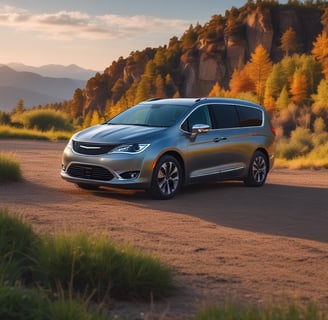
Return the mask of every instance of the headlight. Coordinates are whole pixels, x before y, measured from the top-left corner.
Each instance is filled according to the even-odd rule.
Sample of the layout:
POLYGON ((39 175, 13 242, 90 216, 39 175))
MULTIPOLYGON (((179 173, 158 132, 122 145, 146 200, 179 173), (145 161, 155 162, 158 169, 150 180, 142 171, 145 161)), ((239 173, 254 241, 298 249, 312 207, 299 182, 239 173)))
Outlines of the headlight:
POLYGON ((150 144, 142 144, 137 143, 133 144, 127 144, 121 145, 117 147, 112 150, 113 153, 129 153, 133 154, 140 153, 146 149, 150 144))

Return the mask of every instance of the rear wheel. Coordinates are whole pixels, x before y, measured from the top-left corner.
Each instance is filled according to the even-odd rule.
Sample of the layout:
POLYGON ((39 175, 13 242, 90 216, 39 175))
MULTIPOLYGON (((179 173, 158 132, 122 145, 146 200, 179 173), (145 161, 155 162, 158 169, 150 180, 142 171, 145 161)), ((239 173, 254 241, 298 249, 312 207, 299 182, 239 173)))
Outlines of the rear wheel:
POLYGON ((265 182, 267 177, 268 171, 268 163, 266 155, 261 151, 256 151, 253 156, 250 164, 247 178, 244 181, 247 186, 262 186, 265 182))
POLYGON ((182 171, 181 166, 178 160, 174 157, 169 155, 165 155, 159 159, 154 169, 152 177, 150 192, 153 197, 159 199, 169 199, 175 196, 178 192, 181 186, 182 180, 182 171))

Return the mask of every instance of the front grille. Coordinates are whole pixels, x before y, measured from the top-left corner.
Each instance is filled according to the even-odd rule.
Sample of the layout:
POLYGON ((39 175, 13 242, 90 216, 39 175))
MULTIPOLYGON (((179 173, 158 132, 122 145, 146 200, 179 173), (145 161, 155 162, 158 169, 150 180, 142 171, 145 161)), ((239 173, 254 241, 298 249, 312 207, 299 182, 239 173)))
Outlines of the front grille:
POLYGON ((118 145, 106 144, 101 144, 93 143, 81 142, 73 140, 73 149, 76 153, 88 155, 96 155, 105 154, 117 146, 118 145))
POLYGON ((89 165, 76 164, 72 164, 68 169, 67 171, 68 175, 72 176, 73 177, 87 179, 93 180, 108 181, 112 179, 113 175, 106 169, 102 167, 89 165))

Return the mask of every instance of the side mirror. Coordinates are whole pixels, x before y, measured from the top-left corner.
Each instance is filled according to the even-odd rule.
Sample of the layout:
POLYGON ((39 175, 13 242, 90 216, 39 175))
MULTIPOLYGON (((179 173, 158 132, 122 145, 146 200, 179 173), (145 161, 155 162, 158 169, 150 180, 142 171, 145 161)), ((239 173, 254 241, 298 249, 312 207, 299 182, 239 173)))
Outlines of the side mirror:
POLYGON ((206 133, 210 130, 210 126, 205 124, 194 124, 192 127, 192 131, 190 137, 190 138, 193 142, 198 134, 206 133))

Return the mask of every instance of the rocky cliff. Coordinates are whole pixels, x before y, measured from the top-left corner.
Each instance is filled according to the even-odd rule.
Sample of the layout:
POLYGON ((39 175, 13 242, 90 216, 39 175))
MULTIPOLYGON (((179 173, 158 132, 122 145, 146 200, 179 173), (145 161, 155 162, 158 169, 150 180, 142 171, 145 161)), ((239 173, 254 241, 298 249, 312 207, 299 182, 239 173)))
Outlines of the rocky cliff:
MULTIPOLYGON (((256 47, 260 44, 268 51, 273 62, 277 62, 283 57, 284 53, 281 48, 281 37, 289 27, 295 31, 299 45, 298 53, 310 53, 314 41, 324 28, 328 30, 328 6, 303 5, 284 5, 263 1, 261 6, 250 3, 239 9, 233 8, 224 16, 214 15, 209 23, 197 27, 196 41, 189 47, 184 44, 184 36, 174 42, 174 47, 180 47, 174 51, 179 54, 177 63, 178 67, 173 64, 165 66, 171 74, 181 97, 206 96, 217 81, 221 86, 227 88, 231 75, 235 68, 242 66, 249 60, 256 47)), ((155 58, 157 49, 147 48, 143 51, 132 54, 126 59, 121 58, 110 66, 103 74, 89 80, 85 91, 86 95, 85 111, 89 111, 106 105, 106 101, 117 102, 119 96, 125 96, 130 87, 139 85, 148 62, 155 58), (120 80, 120 92, 116 83, 120 80)), ((171 51, 171 43, 164 48, 171 51)))
POLYGON ((250 58, 256 47, 260 44, 268 51, 273 62, 279 61, 283 56, 283 52, 280 47, 281 43, 280 40, 282 35, 288 28, 292 28, 296 33, 298 41, 301 45, 298 53, 310 53, 314 41, 323 28, 321 21, 322 11, 316 8, 293 8, 286 6, 280 6, 272 8, 262 8, 258 7, 254 10, 248 13, 240 23, 231 28, 225 28, 224 37, 215 42, 199 40, 197 54, 194 54, 195 59, 189 59, 186 63, 182 63, 182 72, 184 77, 183 90, 183 96, 201 96, 206 95, 217 81, 224 87, 227 87, 229 80, 234 69, 246 63, 250 58))

